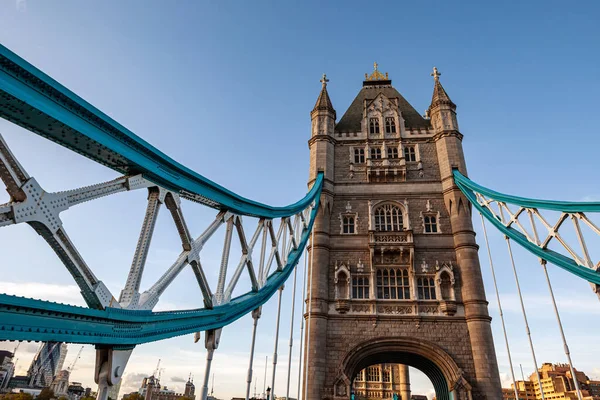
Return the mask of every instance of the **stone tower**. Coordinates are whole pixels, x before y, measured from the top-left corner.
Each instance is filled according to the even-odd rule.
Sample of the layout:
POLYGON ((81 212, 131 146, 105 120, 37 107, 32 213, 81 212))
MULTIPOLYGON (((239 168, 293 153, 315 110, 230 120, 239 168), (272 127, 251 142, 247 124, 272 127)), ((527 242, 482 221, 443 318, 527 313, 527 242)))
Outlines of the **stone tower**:
MULTIPOLYGON (((359 386, 357 375, 370 365, 395 364, 417 368, 431 379, 438 400, 499 399, 502 394, 474 233, 471 222, 471 208, 452 180, 452 168, 467 174, 455 106, 439 81, 439 72, 434 68, 434 94, 425 116, 421 116, 392 85, 387 73, 380 73, 376 63, 373 73, 365 76, 362 88, 341 119, 336 123, 336 113, 327 91, 327 78, 323 75, 321 92, 311 114, 309 187, 321 170, 324 174, 324 187, 309 252, 312 268, 309 272, 305 361, 308 366, 304 396, 305 400, 348 399, 359 386)), ((410 393, 407 368, 401 366, 381 379, 381 390, 394 390, 392 384, 403 381, 406 388, 397 394, 400 399, 410 393)))

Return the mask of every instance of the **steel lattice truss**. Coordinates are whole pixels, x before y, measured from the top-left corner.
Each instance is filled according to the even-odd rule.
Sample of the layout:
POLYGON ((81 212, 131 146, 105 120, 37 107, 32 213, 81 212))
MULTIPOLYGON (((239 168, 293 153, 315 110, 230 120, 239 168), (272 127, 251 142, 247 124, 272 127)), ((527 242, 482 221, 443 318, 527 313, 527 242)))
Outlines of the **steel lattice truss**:
POLYGON ((484 217, 505 235, 541 259, 552 263, 590 282, 595 292, 600 296, 600 262, 595 262, 591 256, 586 241, 597 240, 600 235, 600 228, 585 214, 600 212, 600 203, 577 203, 528 199, 499 193, 476 184, 455 170, 454 175, 456 184, 469 200, 481 213, 484 217))
POLYGON ((73 277, 91 311, 83 308, 4 295, 0 295, 0 339, 55 340, 81 343, 130 345, 200 330, 219 328, 261 305, 268 299, 283 282, 297 262, 307 240, 318 202, 317 191, 311 194, 315 199, 309 207, 291 216, 280 218, 278 222, 264 217, 259 218, 251 237, 245 232, 242 216, 226 210, 217 210, 215 218, 197 238, 192 237, 185 220, 179 194, 156 185, 139 175, 121 177, 111 181, 72 190, 54 193, 46 193, 34 178, 30 177, 11 152, 0 135, 0 176, 11 198, 9 203, 0 205, 0 227, 26 222, 35 229, 55 252, 73 277), (116 194, 141 189, 148 189, 148 201, 145 216, 126 283, 117 299, 97 277, 69 238, 60 218, 62 212, 81 203, 116 194), (183 250, 177 259, 149 289, 140 293, 140 285, 158 214, 163 204, 167 207, 179 233, 183 250), (188 265, 192 268, 203 297, 204 308, 196 310, 149 313, 158 302, 161 295, 183 269, 188 265), (222 225, 226 228, 217 284, 212 288, 207 279, 201 261, 201 253, 211 238, 222 225), (232 295, 244 271, 248 274, 250 285, 248 293, 232 302, 232 295), (241 252, 238 263, 229 268, 232 244, 237 239, 241 252), (65 320, 73 321, 69 325, 80 329, 63 329, 65 320), (99 322, 107 326, 105 330, 92 327, 99 322), (152 327, 139 329, 144 320, 152 327), (90 324, 85 323, 85 318, 90 318, 90 324))

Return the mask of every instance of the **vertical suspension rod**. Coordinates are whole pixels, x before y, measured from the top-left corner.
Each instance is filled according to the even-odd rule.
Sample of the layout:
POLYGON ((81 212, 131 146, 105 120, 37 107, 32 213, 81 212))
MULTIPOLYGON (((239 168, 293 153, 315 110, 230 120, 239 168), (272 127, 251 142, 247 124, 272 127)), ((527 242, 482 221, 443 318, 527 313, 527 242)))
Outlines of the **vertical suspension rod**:
POLYGON ((574 370, 569 348, 566 340, 563 328, 552 287, 549 277, 546 265, 546 260, 541 259, 540 262, 542 264, 551 297, 555 314, 558 324, 561 335, 562 340, 565 353, 567 357, 570 369, 579 400, 583 400, 581 392, 577 378, 574 370))
POLYGON ((253 328, 251 346, 249 366, 247 374, 246 400, 249 400, 253 371, 253 360, 255 347, 255 343, 257 327, 258 320, 260 317, 261 311, 260 307, 252 311, 253 323, 253 328))
MULTIPOLYGON (((563 346, 569 365, 579 400, 582 400, 582 396, 573 366, 568 345, 566 339, 557 305, 547 269, 547 261, 540 258, 540 264, 542 265, 552 302, 555 314, 561 335, 563 346)), ((580 243, 583 249, 588 263, 588 267, 591 267, 589 262, 590 258, 578 224, 576 218, 572 216, 572 219, 576 229, 580 243)), ((536 242, 539 246, 539 238, 536 225, 533 218, 533 214, 530 210, 528 213, 530 222, 536 242)))
POLYGON ((277 361, 278 351, 278 343, 279 335, 280 317, 281 309, 282 293, 285 286, 281 286, 278 291, 278 304, 276 324, 275 342, 274 347, 273 362, 272 381, 271 388, 270 399, 266 399, 269 400, 274 399, 275 380, 276 374, 277 361))
POLYGON ((514 276, 519 297, 526 330, 534 364, 539 387, 540 389, 542 400, 546 400, 545 399, 544 391, 541 383, 541 379, 537 362, 533 343, 525 309, 521 290, 515 264, 509 237, 505 236, 506 241, 509 254, 511 261, 514 276))
POLYGON ((303 353, 302 355, 303 347, 304 319, 304 311, 306 290, 307 272, 307 251, 305 251, 304 258, 304 264, 302 289, 302 295, 301 302, 302 300, 300 319, 300 336, 299 357, 299 361, 297 387, 297 400, 300 400, 301 390, 302 376, 301 378, 302 367, 303 353))
POLYGON ((510 349, 502 307, 498 288, 497 283, 493 261, 489 244, 487 232, 483 216, 480 212, 480 214, 482 225, 489 261, 491 272, 493 279, 496 296, 499 310, 503 331, 508 357, 512 381, 513 381, 515 395, 515 399, 519 399, 518 391, 515 378, 511 354, 510 349))
POLYGON ((294 274, 292 296, 292 306, 290 324, 289 352, 288 361, 287 385, 286 390, 286 400, 289 400, 290 379, 291 373, 291 368, 293 345, 294 321, 296 287, 297 279, 297 264, 294 268, 294 274))
POLYGON ((303 398, 306 399, 308 398, 307 392, 308 382, 308 370, 310 355, 310 325, 312 313, 312 302, 310 298, 312 297, 313 268, 314 256, 314 236, 315 229, 313 225, 313 229, 311 233, 310 250, 310 256, 309 289, 307 297, 307 302, 308 320, 306 332, 307 335, 306 348, 305 352, 306 354, 304 377, 304 394, 303 398))

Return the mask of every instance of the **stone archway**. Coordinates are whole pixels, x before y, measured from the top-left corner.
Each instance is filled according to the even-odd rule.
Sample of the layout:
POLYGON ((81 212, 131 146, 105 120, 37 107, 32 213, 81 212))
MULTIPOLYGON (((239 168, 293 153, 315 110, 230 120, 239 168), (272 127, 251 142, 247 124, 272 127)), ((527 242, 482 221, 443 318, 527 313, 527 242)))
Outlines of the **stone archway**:
POLYGON ((464 377, 462 371, 449 354, 440 347, 430 342, 421 339, 404 337, 386 337, 362 342, 349 351, 340 366, 338 376, 335 381, 334 394, 334 399, 349 399, 351 381, 359 371, 373 364, 384 363, 397 363, 407 365, 420 370, 431 380, 438 400, 471 400, 471 387, 464 377))

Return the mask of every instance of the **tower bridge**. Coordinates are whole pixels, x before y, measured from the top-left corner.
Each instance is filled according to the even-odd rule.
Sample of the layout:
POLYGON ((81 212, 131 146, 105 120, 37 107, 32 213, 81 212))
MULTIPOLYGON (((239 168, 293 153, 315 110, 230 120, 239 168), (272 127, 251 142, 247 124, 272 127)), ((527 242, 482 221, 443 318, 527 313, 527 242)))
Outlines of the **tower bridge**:
MULTIPOLYGON (((217 356, 222 329, 248 313, 253 317, 246 399, 252 382, 255 340, 263 305, 277 293, 278 304, 272 389, 275 381, 283 284, 307 299, 300 312, 292 309, 292 332, 295 312, 302 315, 301 366, 298 399, 410 398, 409 366, 419 369, 431 380, 438 400, 499 399, 503 396, 472 219, 474 210, 505 237, 512 261, 511 242, 521 246, 540 260, 545 272, 549 262, 589 282, 596 293, 600 282, 598 266, 587 248, 586 238, 600 234, 590 215, 600 210, 600 203, 575 203, 527 199, 495 192, 469 180, 455 106, 442 85, 437 67, 433 71, 434 87, 430 108, 422 115, 393 87, 391 78, 375 64, 373 72, 366 75, 359 93, 339 120, 328 93, 326 75, 311 115, 309 189, 305 197, 287 206, 271 206, 241 197, 172 159, 9 50, 0 45, 0 116, 116 172, 115 179, 78 188, 48 193, 11 151, 10 146, 0 135, 0 176, 11 199, 0 207, 0 228, 26 222, 46 241, 75 280, 88 307, 79 307, 0 293, 0 340, 29 340, 92 344, 96 346, 95 379, 99 386, 98 400, 106 400, 110 386, 119 384, 135 345, 187 334, 205 342, 206 364, 200 399, 207 399, 212 358, 217 356), (148 191, 147 208, 125 285, 120 293, 111 293, 70 239, 60 215, 77 205, 107 196, 125 196, 136 189, 148 191), (142 292, 140 286, 159 211, 165 204, 181 238, 181 253, 150 288, 142 292), (192 269, 202 297, 196 309, 153 312, 164 291, 188 265, 192 269), (191 235, 183 210, 195 207, 214 208, 214 219, 207 222, 198 238, 191 235), (217 282, 208 281, 201 255, 206 246, 223 247, 217 282), (298 289, 298 265, 304 254, 303 289, 298 289), (224 230, 224 243, 215 243, 214 234, 224 230), (575 235, 562 234, 570 221, 575 235)), ((549 277, 548 283, 561 333, 561 324, 549 277)), ((573 368, 565 336, 561 334, 569 367, 573 368)), ((276 388, 290 397, 290 369, 287 371, 287 389, 276 388)), ((488 246, 489 261, 495 279, 493 260, 488 246)), ((536 365, 533 341, 529 335, 532 353, 536 365)), ((512 267, 518 284, 517 270, 513 259, 512 267)), ((496 287, 498 306, 502 303, 496 287)))

